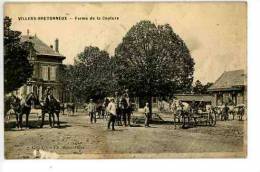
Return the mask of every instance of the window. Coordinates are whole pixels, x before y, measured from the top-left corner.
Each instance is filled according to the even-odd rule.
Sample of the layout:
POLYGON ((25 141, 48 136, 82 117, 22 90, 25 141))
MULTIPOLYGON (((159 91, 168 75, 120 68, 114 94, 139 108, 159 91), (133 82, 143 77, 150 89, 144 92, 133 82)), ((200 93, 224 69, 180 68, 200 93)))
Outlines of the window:
POLYGON ((55 81, 56 79, 56 66, 52 66, 42 65, 41 68, 41 75, 43 80, 48 81, 48 80, 55 81))
POLYGON ((56 66, 50 66, 50 79, 51 81, 55 81, 56 79, 56 66))
POLYGON ((43 80, 48 80, 48 66, 41 66, 41 75, 43 80))

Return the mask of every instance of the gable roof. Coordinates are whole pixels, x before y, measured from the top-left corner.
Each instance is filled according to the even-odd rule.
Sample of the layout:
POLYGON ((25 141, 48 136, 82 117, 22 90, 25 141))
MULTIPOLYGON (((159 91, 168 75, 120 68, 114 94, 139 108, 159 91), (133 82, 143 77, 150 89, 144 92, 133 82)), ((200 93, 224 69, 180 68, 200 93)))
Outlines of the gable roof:
POLYGON ((244 86, 246 86, 246 74, 244 70, 236 70, 232 71, 227 71, 222 74, 216 81, 208 90, 209 91, 229 90, 239 90, 244 86))
POLYGON ((37 55, 50 56, 57 58, 64 59, 65 59, 65 56, 64 56, 59 53, 55 51, 50 47, 42 41, 36 36, 22 36, 21 38, 21 42, 29 42, 33 43, 33 46, 35 50, 37 55))

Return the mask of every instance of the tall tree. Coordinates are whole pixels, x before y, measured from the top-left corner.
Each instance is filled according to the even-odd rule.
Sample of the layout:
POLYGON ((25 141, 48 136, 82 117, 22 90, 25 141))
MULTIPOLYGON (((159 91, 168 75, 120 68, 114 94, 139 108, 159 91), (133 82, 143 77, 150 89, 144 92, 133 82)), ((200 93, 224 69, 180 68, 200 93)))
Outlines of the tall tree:
POLYGON ((132 27, 126 34, 122 41, 115 50, 115 57, 118 65, 116 72, 118 79, 118 83, 121 87, 128 88, 133 95, 139 97, 147 97, 150 107, 150 112, 152 112, 152 97, 171 96, 179 90, 186 91, 191 89, 193 79, 194 65, 193 59, 191 58, 189 50, 181 38, 176 34, 174 32, 172 28, 169 24, 155 26, 155 24, 149 21, 141 21, 132 27))
POLYGON ((21 32, 11 30, 10 27, 12 23, 10 18, 5 16, 4 21, 4 90, 6 94, 17 89, 27 82, 27 79, 31 77, 33 70, 33 69, 28 60, 28 56, 32 47, 33 46, 29 43, 21 43, 20 38, 21 32))
POLYGON ((108 53, 99 49, 98 47, 89 46, 85 47, 84 51, 78 54, 75 60, 74 66, 67 66, 65 69, 63 66, 63 71, 61 77, 61 79, 66 90, 71 92, 75 98, 85 101, 89 100, 91 98, 95 100, 101 99, 111 94, 115 88, 116 83, 113 75, 111 71, 112 71, 111 67, 113 66, 108 53))
POLYGON ((58 71, 60 81, 61 81, 63 88, 63 89, 67 96, 69 95, 69 100, 67 98, 66 100, 64 99, 63 101, 73 101, 71 102, 77 101, 76 98, 80 99, 83 98, 80 93, 80 92, 82 85, 81 86, 83 76, 78 76, 79 74, 83 75, 86 73, 82 70, 84 70, 84 68, 82 68, 80 74, 77 69, 81 67, 76 68, 74 65, 61 65, 59 72, 58 71), (80 79, 81 77, 81 81, 80 79))

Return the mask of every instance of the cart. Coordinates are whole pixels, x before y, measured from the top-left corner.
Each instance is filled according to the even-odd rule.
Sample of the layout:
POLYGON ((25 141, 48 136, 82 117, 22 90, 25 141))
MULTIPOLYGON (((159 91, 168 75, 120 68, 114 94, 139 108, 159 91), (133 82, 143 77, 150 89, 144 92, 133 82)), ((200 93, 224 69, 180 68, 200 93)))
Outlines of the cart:
POLYGON ((216 125, 216 114, 212 112, 197 112, 197 113, 193 115, 193 116, 195 123, 196 127, 198 125, 201 125, 212 126, 212 127, 216 125))

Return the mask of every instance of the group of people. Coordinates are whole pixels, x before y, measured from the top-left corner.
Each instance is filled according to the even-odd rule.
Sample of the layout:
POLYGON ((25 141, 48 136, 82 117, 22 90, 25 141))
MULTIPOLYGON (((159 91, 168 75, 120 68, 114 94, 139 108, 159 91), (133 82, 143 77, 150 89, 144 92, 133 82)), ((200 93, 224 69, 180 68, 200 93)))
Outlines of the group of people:
MULTIPOLYGON (((102 117, 107 119, 107 128, 110 129, 115 130, 115 125, 120 126, 131 126, 131 116, 134 110, 133 104, 131 102, 128 94, 128 90, 125 90, 121 96, 116 91, 114 97, 109 98, 105 98, 101 105, 100 103, 96 103, 93 99, 90 99, 89 102, 85 108, 89 115, 91 123, 97 123, 97 114, 102 117)), ((15 107, 19 107, 15 104, 23 105, 28 108, 28 112, 26 112, 27 118, 26 122, 28 125, 28 117, 31 110, 31 106, 40 105, 42 110, 42 122, 40 127, 43 127, 45 115, 47 112, 49 115, 49 121, 52 128, 55 123, 54 116, 57 115, 57 123, 59 127, 59 118, 60 104, 58 100, 54 98, 53 93, 51 88, 47 88, 43 96, 41 101, 36 99, 32 101, 31 100, 27 100, 30 95, 34 97, 32 92, 24 98, 20 100, 16 96, 12 95, 11 98, 12 98, 11 105, 11 109, 14 109, 15 113, 21 110, 15 107), (28 102, 33 104, 28 105, 27 106, 28 102)), ((144 108, 145 123, 145 127, 149 127, 150 115, 150 111, 148 102, 144 108)), ((17 121, 22 121, 19 120, 17 115, 17 121)))
POLYGON ((114 129, 115 131, 115 124, 119 125, 130 126, 131 114, 132 116, 133 109, 131 105, 128 93, 128 90, 125 90, 121 97, 120 95, 119 97, 118 92, 116 92, 114 97, 110 98, 111 99, 105 98, 101 108, 97 107, 97 104, 92 100, 94 99, 90 99, 88 104, 86 107, 86 109, 90 117, 90 122, 92 123, 96 123, 97 117, 96 118, 97 113, 101 113, 102 116, 108 116, 108 122, 107 127, 109 130, 111 126, 113 131, 114 129))

